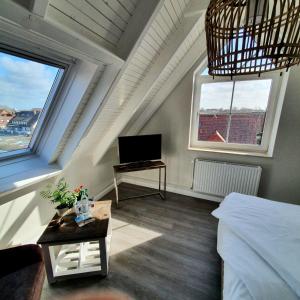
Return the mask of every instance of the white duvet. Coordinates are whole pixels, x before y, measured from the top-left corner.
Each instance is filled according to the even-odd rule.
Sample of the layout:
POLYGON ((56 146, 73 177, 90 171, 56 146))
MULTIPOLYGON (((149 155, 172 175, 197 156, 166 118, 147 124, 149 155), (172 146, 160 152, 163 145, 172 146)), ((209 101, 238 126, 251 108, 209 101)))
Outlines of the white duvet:
MULTIPOLYGON (((255 197, 232 193, 221 203, 220 207, 213 212, 213 215, 220 220, 218 238, 218 251, 224 261, 240 280, 242 285, 247 289, 249 294, 247 299, 270 299, 279 300, 283 299, 287 300, 300 299, 300 206, 281 203, 255 197)), ((240 299, 242 298, 233 298, 233 292, 229 300, 240 299)))

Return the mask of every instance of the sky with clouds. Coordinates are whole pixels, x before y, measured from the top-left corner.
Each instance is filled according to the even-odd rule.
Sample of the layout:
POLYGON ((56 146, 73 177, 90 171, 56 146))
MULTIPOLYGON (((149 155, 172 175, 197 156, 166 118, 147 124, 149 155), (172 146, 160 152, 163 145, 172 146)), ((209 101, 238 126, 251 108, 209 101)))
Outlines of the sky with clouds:
MULTIPOLYGON (((270 78, 265 80, 255 80, 237 81, 235 85, 233 101, 232 108, 239 109, 266 110, 268 103, 272 80, 270 78)), ((231 109, 230 108, 232 95, 233 81, 228 81, 226 82, 221 82, 205 83, 201 85, 200 110, 212 109, 227 110, 231 109)))
POLYGON ((59 69, 51 66, 46 65, 22 58, 0 52, 0 106, 6 106, 18 110, 23 110, 35 108, 43 108, 44 105, 52 85, 59 69))

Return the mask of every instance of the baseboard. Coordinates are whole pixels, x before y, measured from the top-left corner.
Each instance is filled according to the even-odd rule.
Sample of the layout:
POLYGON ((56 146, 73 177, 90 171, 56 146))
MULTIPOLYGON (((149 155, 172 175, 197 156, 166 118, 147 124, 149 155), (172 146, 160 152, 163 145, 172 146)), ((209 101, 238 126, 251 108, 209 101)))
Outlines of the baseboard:
MULTIPOLYGON (((166 191, 171 192, 183 195, 192 197, 206 200, 220 203, 223 199, 223 198, 215 196, 199 193, 186 188, 167 184, 166 191)), ((126 175, 122 175, 122 176, 123 177, 118 180, 118 184, 119 184, 123 182, 142 186, 152 188, 157 188, 157 182, 150 180, 138 178, 126 175)), ((94 200, 97 201, 110 192, 114 189, 114 184, 113 182, 107 186, 98 194, 94 197, 94 200)))
MULTIPOLYGON (((170 192, 192 197, 211 201, 216 202, 220 202, 224 199, 223 198, 211 195, 203 194, 199 193, 187 188, 183 187, 176 186, 168 184, 167 185, 166 190, 170 192)), ((147 187, 152 188, 157 188, 157 182, 150 180, 138 178, 126 175, 122 175, 120 182, 124 182, 128 183, 147 187)))
MULTIPOLYGON (((95 196, 94 195, 94 200, 97 201, 99 200, 108 193, 112 191, 114 188, 114 184, 112 181, 112 183, 105 187, 100 193, 95 196)), ((121 183, 120 179, 119 181, 118 179, 118 184, 121 183)))

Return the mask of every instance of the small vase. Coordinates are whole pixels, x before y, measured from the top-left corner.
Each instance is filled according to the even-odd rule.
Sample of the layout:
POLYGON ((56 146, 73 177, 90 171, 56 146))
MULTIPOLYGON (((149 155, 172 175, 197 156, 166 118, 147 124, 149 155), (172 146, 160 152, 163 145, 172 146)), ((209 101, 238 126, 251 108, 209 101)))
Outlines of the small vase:
POLYGON ((56 207, 57 215, 60 217, 62 217, 64 214, 69 208, 68 207, 60 208, 56 207))

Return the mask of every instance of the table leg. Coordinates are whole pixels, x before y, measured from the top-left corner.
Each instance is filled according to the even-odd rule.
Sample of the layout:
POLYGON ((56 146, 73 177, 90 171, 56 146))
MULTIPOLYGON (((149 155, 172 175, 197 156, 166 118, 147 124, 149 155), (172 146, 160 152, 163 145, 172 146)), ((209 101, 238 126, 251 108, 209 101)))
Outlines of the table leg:
POLYGON ((161 168, 159 168, 159 192, 161 192, 161 168))
POLYGON ((166 172, 166 167, 164 167, 164 201, 166 198, 166 175, 167 177, 166 172))
POLYGON ((106 240, 105 238, 101 238, 99 241, 100 259, 101 268, 101 272, 103 276, 107 276, 108 274, 108 257, 106 244, 106 240))
POLYGON ((116 173, 114 171, 114 182, 116 197, 116 208, 118 208, 119 197, 118 192, 117 177, 116 173))
POLYGON ((48 282, 51 284, 55 282, 56 281, 53 275, 53 271, 51 258, 49 250, 49 246, 47 245, 42 245, 42 250, 45 266, 48 282))

